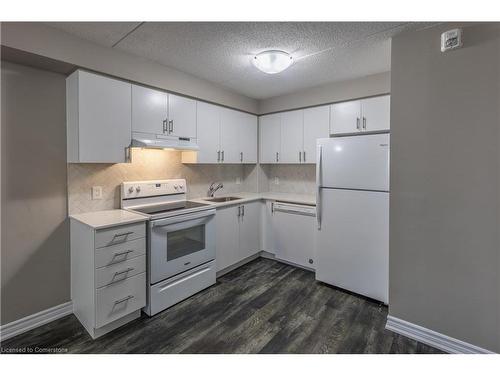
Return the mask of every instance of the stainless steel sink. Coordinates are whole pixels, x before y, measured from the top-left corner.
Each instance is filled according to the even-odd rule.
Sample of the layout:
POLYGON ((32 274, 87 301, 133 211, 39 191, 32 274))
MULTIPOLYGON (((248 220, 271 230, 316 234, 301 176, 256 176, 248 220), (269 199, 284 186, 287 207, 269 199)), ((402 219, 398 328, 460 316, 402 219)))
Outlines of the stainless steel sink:
POLYGON ((203 200, 213 202, 225 202, 237 200, 241 199, 243 198, 237 197, 213 197, 211 198, 203 198, 203 200))

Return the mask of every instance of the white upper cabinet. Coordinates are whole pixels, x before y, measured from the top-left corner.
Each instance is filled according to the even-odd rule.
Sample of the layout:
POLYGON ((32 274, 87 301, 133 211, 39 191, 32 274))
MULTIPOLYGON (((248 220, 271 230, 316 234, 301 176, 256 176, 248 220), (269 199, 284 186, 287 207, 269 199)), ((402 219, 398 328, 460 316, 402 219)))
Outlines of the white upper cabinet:
POLYGON ((131 84, 126 82, 83 71, 77 70, 66 79, 67 111, 67 161, 71 163, 120 163, 128 161, 128 151, 131 141, 131 84))
MULTIPOLYGON (((220 160, 220 107, 210 104, 202 102, 197 102, 197 140, 199 148, 197 152, 197 162, 200 163, 218 163, 220 160)), ((185 154, 183 151, 183 159, 185 158, 185 154)), ((189 154, 194 154, 195 152, 189 152, 189 154)))
POLYGON ((182 153, 182 163, 205 163, 209 164, 218 163, 232 164, 251 163, 257 163, 257 117, 249 114, 215 105, 202 102, 197 102, 197 143, 199 147, 199 151, 187 151, 182 153))
POLYGON ((195 100, 171 94, 168 94, 168 132, 170 136, 186 138, 196 138, 196 120, 197 118, 196 113, 197 103, 195 100))
POLYGON ((275 163, 279 162, 279 156, 281 144, 281 114, 274 114, 262 116, 259 119, 260 143, 260 163, 275 163))
POLYGON ((182 97, 157 90, 137 85, 132 85, 132 131, 158 135, 167 137, 196 138, 197 118, 197 102, 191 99, 182 97))
POLYGON ((284 112, 281 115, 281 154, 279 160, 280 163, 302 163, 303 145, 303 110, 284 112))
POLYGON ((331 106, 331 126, 330 130, 332 134, 340 134, 355 133, 361 131, 361 101, 357 100, 358 101, 352 101, 333 104, 331 106))
POLYGON ((331 125, 330 130, 332 135, 346 134, 364 132, 372 132, 385 131, 390 129, 390 95, 376 97, 340 103, 331 105, 331 125))
POLYGON ((316 164, 316 140, 320 138, 329 138, 330 112, 330 106, 321 106, 305 109, 304 112, 303 141, 303 146, 302 163, 316 164))
POLYGON ((239 139, 239 112, 225 108, 221 108, 221 122, 220 126, 221 136, 221 162, 234 164, 236 163, 240 163, 240 146, 238 141, 239 139))
POLYGON ((153 134, 166 134, 167 130, 167 116, 168 118, 167 100, 168 94, 164 92, 136 85, 132 85, 132 131, 153 134))
POLYGON ((328 105, 319 107, 284 112, 277 114, 262 116, 260 119, 260 148, 261 163, 274 164, 280 163, 293 164, 298 164, 307 163, 314 164, 316 161, 316 139, 329 137, 330 117, 330 109, 328 105))
POLYGON ((362 129, 365 131, 381 131, 390 129, 390 95, 375 97, 374 98, 364 99, 361 101, 362 115, 362 129))
POLYGON ((240 160, 242 163, 253 164, 257 163, 257 151, 258 147, 257 145, 258 133, 257 116, 241 112, 239 112, 239 136, 240 156, 240 160))

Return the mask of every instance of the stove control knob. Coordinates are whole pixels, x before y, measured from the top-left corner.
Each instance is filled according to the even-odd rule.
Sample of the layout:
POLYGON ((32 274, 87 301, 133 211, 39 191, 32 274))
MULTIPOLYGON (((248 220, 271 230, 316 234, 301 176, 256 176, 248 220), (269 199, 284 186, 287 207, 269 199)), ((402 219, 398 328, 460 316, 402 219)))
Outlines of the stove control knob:
POLYGON ((174 189, 177 190, 178 190, 179 186, 178 185, 174 185, 174 189))
POLYGON ((140 186, 137 186, 136 188, 136 192, 139 193, 141 190, 140 186))
POLYGON ((132 194, 134 190, 133 187, 129 187, 128 191, 130 195, 131 194, 132 194))
POLYGON ((184 186, 182 185, 180 185, 179 188, 180 191, 183 191, 184 190, 184 186))

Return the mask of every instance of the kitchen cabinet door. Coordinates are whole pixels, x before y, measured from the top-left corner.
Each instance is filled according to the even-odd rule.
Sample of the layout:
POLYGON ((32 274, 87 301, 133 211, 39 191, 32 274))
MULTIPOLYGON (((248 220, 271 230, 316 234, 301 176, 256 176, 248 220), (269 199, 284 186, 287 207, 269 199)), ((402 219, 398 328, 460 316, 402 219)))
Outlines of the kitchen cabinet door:
POLYGON ((240 163, 240 157, 239 134, 240 127, 239 125, 240 119, 239 112, 229 109, 220 107, 221 115, 220 135, 221 143, 221 162, 227 164, 240 163))
POLYGON ((322 106, 320 107, 309 108, 304 110, 304 120, 303 133, 304 145, 303 150, 302 163, 316 164, 316 140, 320 138, 329 138, 330 106, 322 106))
POLYGON ((260 202, 256 201, 256 202, 247 203, 241 205, 241 214, 239 218, 240 228, 238 260, 236 261, 240 261, 257 253, 260 251, 260 217, 261 213, 260 206, 260 202))
POLYGON ((197 152, 197 163, 207 163, 211 164, 218 163, 220 156, 220 107, 210 104, 202 102, 198 102, 197 107, 197 141, 199 148, 197 152))
POLYGON ((303 139, 303 110, 294 111, 284 112, 281 115, 281 146, 280 163, 302 163, 303 139))
POLYGON ((153 134, 166 134, 167 108, 167 98, 168 94, 164 92, 136 85, 132 85, 132 131, 153 134))
POLYGON ((330 131, 332 135, 361 132, 361 102, 358 100, 354 101, 350 101, 341 103, 331 104, 331 124, 330 131))
POLYGON ((274 164, 279 162, 279 158, 281 139, 281 114, 273 114, 269 115, 266 115, 259 118, 260 147, 260 163, 274 164))
POLYGON ((77 70, 66 79, 67 109, 67 161, 71 163, 121 163, 129 161, 127 151, 131 142, 131 84, 120 80, 113 79, 81 70, 77 70))
POLYGON ((365 99, 361 100, 362 114, 362 127, 363 131, 381 131, 390 129, 390 96, 388 95, 383 96, 365 99))
POLYGON ((197 103, 195 100, 171 94, 168 94, 168 109, 169 131, 169 135, 178 137, 191 138, 196 138, 197 135, 196 130, 196 113, 197 103))
POLYGON ((228 267, 236 263, 238 258, 239 238, 239 229, 238 206, 230 206, 232 207, 218 208, 216 214, 216 270, 219 271, 228 267))
POLYGON ((240 120, 239 124, 240 128, 239 133, 239 140, 238 142, 240 150, 240 162, 246 164, 253 164, 257 163, 257 141, 258 135, 257 116, 241 112, 239 114, 240 120))

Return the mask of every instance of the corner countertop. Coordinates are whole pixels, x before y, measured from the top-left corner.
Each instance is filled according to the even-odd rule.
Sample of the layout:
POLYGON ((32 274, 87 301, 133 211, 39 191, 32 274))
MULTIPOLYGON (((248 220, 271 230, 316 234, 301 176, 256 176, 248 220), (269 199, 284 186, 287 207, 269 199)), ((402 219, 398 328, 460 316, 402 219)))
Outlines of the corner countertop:
POLYGON ((147 221, 147 217, 124 210, 118 209, 111 210, 97 211, 79 214, 74 214, 69 216, 70 218, 78 221, 94 229, 102 229, 120 225, 147 221))
POLYGON ((190 199, 202 203, 209 203, 213 205, 217 208, 218 207, 230 206, 253 201, 264 200, 278 201, 290 203, 312 205, 316 205, 316 199, 315 195, 291 193, 271 192, 253 193, 242 192, 238 193, 230 193, 218 195, 216 193, 216 197, 222 197, 229 196, 241 198, 237 200, 225 202, 210 202, 203 199, 205 198, 190 199))

